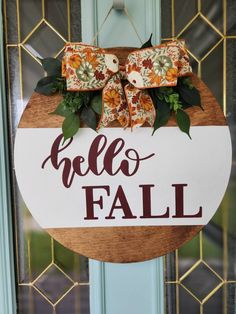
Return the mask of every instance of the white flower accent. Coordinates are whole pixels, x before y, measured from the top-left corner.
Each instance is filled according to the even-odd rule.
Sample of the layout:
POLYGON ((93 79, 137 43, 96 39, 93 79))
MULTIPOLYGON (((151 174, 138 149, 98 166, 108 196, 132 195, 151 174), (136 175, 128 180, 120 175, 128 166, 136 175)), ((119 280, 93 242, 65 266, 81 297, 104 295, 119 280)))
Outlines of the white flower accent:
POLYGON ((167 56, 159 56, 154 60, 154 64, 153 65, 155 73, 161 76, 165 76, 167 71, 173 66, 172 63, 171 58, 167 56))
POLYGON ((132 72, 128 74, 128 81, 133 85, 138 88, 142 88, 144 85, 143 79, 140 73, 136 71, 132 71, 132 72))
POLYGON ((93 71, 93 67, 92 66, 89 62, 85 61, 83 62, 82 62, 80 66, 76 71, 76 73, 79 79, 81 79, 81 80, 86 82, 92 79, 94 75, 93 71))
POLYGON ((118 58, 114 55, 110 54, 105 54, 105 63, 108 69, 114 73, 118 72, 119 68, 119 62, 118 58))

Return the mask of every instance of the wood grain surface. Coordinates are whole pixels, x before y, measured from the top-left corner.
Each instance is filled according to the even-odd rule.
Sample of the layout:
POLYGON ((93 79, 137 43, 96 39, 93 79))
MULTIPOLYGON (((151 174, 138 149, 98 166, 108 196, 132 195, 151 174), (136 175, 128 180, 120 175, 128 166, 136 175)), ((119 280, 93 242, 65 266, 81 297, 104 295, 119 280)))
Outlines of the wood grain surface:
MULTIPOLYGON (((203 226, 148 226, 146 227, 118 227, 84 228, 62 228, 46 229, 51 236, 66 247, 78 253, 94 259, 110 262, 136 262, 151 259, 168 253, 176 249, 181 245, 195 236, 203 226)), ((19 126, 21 128, 60 128, 63 121, 63 117, 48 114, 55 110, 61 98, 59 94, 49 97, 33 93, 31 98, 22 116, 19 126)), ((202 104, 204 111, 197 107, 191 108, 186 110, 190 116, 192 126, 223 125, 227 125, 222 111, 214 96, 205 84, 194 75, 193 84, 199 89, 201 96, 202 104)), ((122 65, 124 63, 128 54, 135 49, 132 48, 110 48, 108 52, 116 54, 122 65)), ((171 119, 166 126, 176 126, 175 120, 171 119)), ((112 123, 111 127, 115 127, 120 126, 116 123, 112 123)))

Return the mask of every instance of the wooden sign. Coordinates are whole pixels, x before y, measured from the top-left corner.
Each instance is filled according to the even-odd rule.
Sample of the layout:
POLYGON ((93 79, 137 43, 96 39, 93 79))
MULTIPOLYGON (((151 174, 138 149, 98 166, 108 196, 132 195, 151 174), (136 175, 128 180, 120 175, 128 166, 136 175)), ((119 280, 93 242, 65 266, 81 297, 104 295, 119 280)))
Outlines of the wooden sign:
POLYGON ((116 127, 105 128, 97 133, 87 128, 82 128, 74 138, 69 140, 64 145, 61 130, 62 118, 47 114, 54 110, 60 100, 59 95, 49 97, 33 94, 25 110, 18 128, 15 143, 15 168, 19 187, 26 204, 37 222, 57 240, 68 248, 94 259, 113 262, 127 262, 142 261, 166 254, 193 237, 212 217, 220 204, 228 183, 231 167, 231 143, 230 134, 222 112, 214 97, 203 82, 194 77, 194 84, 200 90, 204 111, 195 107, 187 110, 191 118, 191 140, 177 128, 173 119, 166 126, 160 129, 152 136, 152 129, 148 127, 138 128, 133 131, 116 127))

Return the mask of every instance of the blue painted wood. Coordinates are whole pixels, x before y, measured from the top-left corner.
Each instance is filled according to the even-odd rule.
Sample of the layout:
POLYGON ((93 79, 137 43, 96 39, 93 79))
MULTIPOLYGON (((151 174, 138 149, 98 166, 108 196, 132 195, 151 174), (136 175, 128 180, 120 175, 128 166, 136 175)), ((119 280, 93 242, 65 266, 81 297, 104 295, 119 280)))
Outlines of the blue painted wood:
MULTIPOLYGON (((153 33, 153 44, 159 44, 161 36, 160 34, 161 30, 160 15, 160 0, 125 0, 125 4, 128 12, 132 19, 136 27, 141 38, 144 42, 148 39, 151 33, 153 33)), ((126 15, 119 11, 113 10, 101 30, 96 43, 101 47, 117 47, 119 46, 140 47, 140 42, 131 25, 126 15)), ((93 38, 103 21, 112 5, 113 1, 111 0, 87 0, 85 1, 81 1, 82 23, 82 41, 91 45, 93 38)))
MULTIPOLYGON (((93 260, 89 260, 90 278, 90 310, 91 314, 119 314, 123 313, 136 314, 164 314, 164 284, 163 257, 149 261, 140 263, 122 264, 104 263, 93 260)), ((160 41, 160 0, 125 0, 126 7, 134 22, 143 41, 147 40, 152 32, 153 34, 153 43, 157 45, 160 41)), ((98 37, 97 44, 102 47, 133 46, 139 47, 140 43, 126 16, 119 12, 113 11, 107 20, 98 37)), ((91 43, 94 35, 103 21, 112 4, 112 0, 87 0, 81 2, 82 18, 82 41, 86 43, 91 43)))
POLYGON ((105 263, 96 261, 96 260, 89 259, 89 263, 90 293, 90 314, 106 314, 106 306, 105 281, 105 263))
POLYGON ((145 313, 152 314, 164 314, 164 284, 163 257, 145 262, 125 264, 104 263, 93 260, 89 260, 90 278, 90 314, 118 314, 122 313, 137 314, 141 314, 145 313))
MULTIPOLYGON (((5 87, 4 64, 3 41, 3 25, 2 16, 0 13, 0 314, 16 314, 16 305, 15 282, 13 256, 14 254, 13 247, 12 224, 11 209, 12 211, 10 189, 10 183, 9 176, 10 178, 8 148, 7 131, 7 107, 5 93, 5 87)), ((0 1, 0 12, 2 12, 2 1, 0 1)))
POLYGON ((147 313, 154 314, 161 313, 161 308, 162 300, 158 300, 162 294, 163 272, 159 273, 159 270, 162 269, 162 260, 155 259, 150 261, 140 263, 124 264, 118 264, 106 263, 104 267, 105 269, 105 286, 104 290, 107 302, 106 301, 105 313, 120 314, 120 313, 139 314, 147 313))

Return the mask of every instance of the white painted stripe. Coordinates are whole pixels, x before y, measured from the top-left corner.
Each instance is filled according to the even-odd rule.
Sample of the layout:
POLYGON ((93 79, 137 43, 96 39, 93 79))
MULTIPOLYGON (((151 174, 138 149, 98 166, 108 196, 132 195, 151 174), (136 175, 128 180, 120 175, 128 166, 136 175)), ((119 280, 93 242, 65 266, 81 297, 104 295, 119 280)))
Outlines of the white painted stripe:
MULTIPOLYGON (((212 217, 220 204, 227 186, 231 169, 231 162, 232 158, 230 133, 227 126, 201 126, 191 128, 192 141, 176 127, 164 127, 160 129, 151 137, 152 128, 140 128, 133 131, 116 128, 106 128, 99 132, 107 137, 107 147, 98 158, 98 168, 102 168, 105 151, 111 142, 117 138, 123 138, 126 146, 114 160, 113 169, 117 168, 122 160, 128 160, 132 170, 135 163, 125 157, 125 149, 134 148, 142 158, 154 153, 154 157, 141 161, 137 174, 127 177, 121 172, 114 176, 109 175, 105 170, 101 176, 94 175, 91 171, 85 176, 75 175, 71 188, 66 188, 62 182, 62 164, 59 170, 54 169, 49 160, 43 170, 41 166, 44 159, 50 155, 51 146, 56 137, 61 133, 61 129, 18 129, 15 144, 15 166, 18 183, 23 197, 30 211, 40 225, 44 228, 125 226, 162 225, 205 225, 212 217), (115 219, 106 219, 110 212, 118 187, 122 187, 133 215, 138 217, 134 219, 123 219, 124 213, 122 209, 114 209, 115 219), (109 197, 105 189, 94 189, 94 200, 102 199, 104 208, 100 209, 98 204, 94 204, 94 216, 100 218, 95 220, 85 220, 87 206, 84 186, 109 186, 109 197), (202 218, 174 218, 176 205, 174 184, 188 184, 184 189, 184 211, 186 215, 192 215, 198 212, 199 207, 202 206, 202 218), (138 186, 152 184, 156 186, 151 189, 151 199, 152 215, 163 215, 166 211, 167 205, 170 209, 170 218, 140 218, 143 214, 143 205, 142 188, 138 186)), ((92 141, 99 135, 88 128, 79 130, 71 145, 59 153, 59 161, 66 157, 72 160, 79 155, 84 157, 85 161, 82 165, 83 172, 87 167, 88 152, 92 141)))

